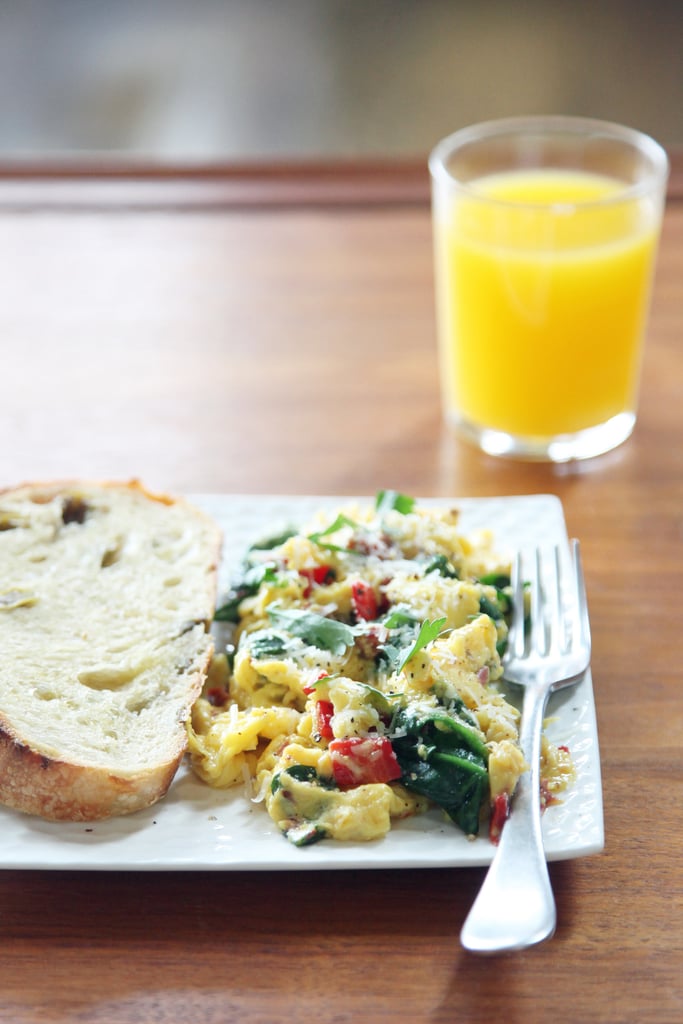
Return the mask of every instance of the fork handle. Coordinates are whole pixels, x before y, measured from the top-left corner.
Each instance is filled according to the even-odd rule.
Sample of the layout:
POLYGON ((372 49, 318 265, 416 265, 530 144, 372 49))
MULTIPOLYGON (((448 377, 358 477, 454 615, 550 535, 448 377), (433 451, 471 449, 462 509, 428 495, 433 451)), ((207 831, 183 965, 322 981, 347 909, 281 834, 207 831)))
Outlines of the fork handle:
POLYGON ((515 792, 512 812, 505 824, 491 865, 461 932, 461 944, 471 952, 489 954, 522 949, 547 939, 555 932, 556 910, 545 857, 541 828, 540 791, 540 761, 542 725, 548 695, 547 688, 540 683, 529 682, 524 690, 520 735, 520 745, 529 766, 520 778, 515 792))

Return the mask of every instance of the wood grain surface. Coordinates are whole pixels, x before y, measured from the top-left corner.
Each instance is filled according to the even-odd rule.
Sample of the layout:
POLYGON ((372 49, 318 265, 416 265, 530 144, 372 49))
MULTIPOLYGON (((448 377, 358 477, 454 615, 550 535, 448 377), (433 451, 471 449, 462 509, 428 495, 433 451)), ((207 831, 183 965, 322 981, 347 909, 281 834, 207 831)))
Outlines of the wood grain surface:
POLYGON ((383 485, 425 497, 554 493, 563 501, 569 531, 582 541, 594 639, 593 671, 602 757, 607 849, 600 856, 550 865, 560 915, 556 938, 541 947, 495 960, 474 958, 459 949, 458 932, 483 876, 482 869, 284 873, 166 873, 7 871, 0 873, 0 1020, 23 1024, 175 1022, 270 1024, 281 1021, 356 1022, 589 1022, 675 1024, 683 1019, 683 754, 680 599, 683 570, 683 205, 680 157, 674 153, 671 195, 667 207, 645 356, 639 420, 633 437, 616 452, 585 463, 557 467, 490 459, 450 434, 441 421, 437 386, 430 215, 425 178, 413 168, 279 168, 267 173, 157 174, 133 169, 9 169, 0 178, 0 485, 61 477, 140 478, 150 487, 175 492, 370 494, 383 485))

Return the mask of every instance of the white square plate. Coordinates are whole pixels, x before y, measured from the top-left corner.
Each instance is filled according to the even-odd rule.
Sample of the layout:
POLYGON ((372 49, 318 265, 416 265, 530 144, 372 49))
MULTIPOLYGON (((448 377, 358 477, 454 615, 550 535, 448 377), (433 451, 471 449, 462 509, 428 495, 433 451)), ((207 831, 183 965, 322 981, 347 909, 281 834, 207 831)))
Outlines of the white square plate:
MULTIPOLYGON (((385 838, 368 843, 323 842, 296 849, 280 834, 262 805, 249 802, 240 786, 227 792, 210 789, 183 764, 163 802, 130 816, 89 824, 51 823, 0 807, 0 867, 8 869, 147 870, 273 870, 454 867, 483 865, 490 862, 494 849, 485 834, 472 842, 437 810, 397 823, 385 838)), ((589 672, 581 683, 550 698, 547 733, 555 743, 569 745, 576 766, 577 780, 559 803, 546 809, 542 823, 548 860, 571 859, 599 852, 605 845, 599 753, 592 682, 589 672)), ((419 504, 460 508, 460 529, 465 535, 480 528, 492 529, 500 553, 540 544, 569 546, 561 504, 555 496, 537 495, 516 497, 424 500, 419 504)), ((248 545, 283 525, 299 525, 319 509, 350 503, 350 498, 196 495, 189 499, 215 517, 225 534, 219 592, 225 588, 248 545)))

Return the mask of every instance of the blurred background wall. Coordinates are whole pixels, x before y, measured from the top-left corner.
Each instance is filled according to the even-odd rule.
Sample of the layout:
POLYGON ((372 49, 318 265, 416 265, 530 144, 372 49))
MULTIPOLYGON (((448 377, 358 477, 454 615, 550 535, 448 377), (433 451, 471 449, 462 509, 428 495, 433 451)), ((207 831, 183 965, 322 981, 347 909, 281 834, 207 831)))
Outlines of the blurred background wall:
POLYGON ((0 0, 0 159, 107 152, 163 160, 215 161, 299 157, 424 155, 441 136, 476 120, 525 113, 568 113, 617 120, 653 134, 666 145, 683 144, 683 0, 155 0, 0 0))

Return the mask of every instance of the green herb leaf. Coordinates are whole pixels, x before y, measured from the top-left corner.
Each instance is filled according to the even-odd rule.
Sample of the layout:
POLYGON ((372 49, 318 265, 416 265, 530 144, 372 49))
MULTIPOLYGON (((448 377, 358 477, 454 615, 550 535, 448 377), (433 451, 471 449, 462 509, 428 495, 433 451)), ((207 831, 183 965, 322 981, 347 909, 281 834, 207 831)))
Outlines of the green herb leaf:
POLYGON ((412 626, 417 625, 417 620, 407 606, 396 605, 386 617, 382 620, 382 624, 388 629, 396 629, 407 625, 412 626))
POLYGON ((431 642, 436 639, 442 630, 447 620, 445 616, 432 621, 428 620, 423 621, 416 640, 401 662, 398 670, 401 671, 409 660, 416 654, 427 646, 431 642))
POLYGON ((334 654, 341 655, 355 642, 355 634, 352 628, 342 622, 311 612, 294 609, 281 609, 271 606, 267 611, 272 622, 292 635, 304 640, 307 644, 329 651, 334 654))
POLYGON ((367 694, 368 702, 371 706, 382 715, 392 717, 401 705, 402 695, 398 694, 386 694, 382 691, 366 683, 360 683, 367 694))
POLYGON ((377 658, 378 664, 385 664, 390 673, 398 670, 407 651, 412 648, 417 638, 419 630, 419 623, 408 606, 396 605, 381 622, 389 632, 387 639, 378 647, 377 658))
POLYGON ((407 514, 413 511, 415 503, 415 499, 394 490, 381 490, 377 493, 376 500, 376 509, 379 513, 391 510, 395 510, 403 514, 407 514))
POLYGON ((346 526, 356 529, 358 524, 342 513, 337 516, 333 523, 328 526, 325 530, 313 533, 308 535, 308 539, 317 544, 324 549, 334 551, 347 552, 348 549, 323 539, 337 532, 341 529, 346 526))

